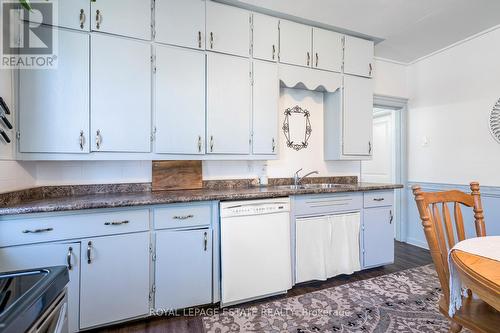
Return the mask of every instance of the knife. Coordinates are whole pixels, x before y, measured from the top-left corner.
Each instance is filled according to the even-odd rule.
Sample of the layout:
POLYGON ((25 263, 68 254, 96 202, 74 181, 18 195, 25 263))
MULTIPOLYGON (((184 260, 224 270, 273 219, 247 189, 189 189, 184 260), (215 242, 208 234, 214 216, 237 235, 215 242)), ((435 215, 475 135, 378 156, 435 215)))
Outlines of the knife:
POLYGON ((11 141, 9 137, 4 131, 0 129, 0 134, 7 143, 10 143, 11 141))
POLYGON ((10 110, 2 97, 0 97, 0 106, 3 110, 5 114, 9 115, 11 114, 10 110))
POLYGON ((1 113, 0 118, 4 123, 7 127, 9 129, 13 129, 13 127, 9 120, 8 120, 3 113, 2 115, 1 113))

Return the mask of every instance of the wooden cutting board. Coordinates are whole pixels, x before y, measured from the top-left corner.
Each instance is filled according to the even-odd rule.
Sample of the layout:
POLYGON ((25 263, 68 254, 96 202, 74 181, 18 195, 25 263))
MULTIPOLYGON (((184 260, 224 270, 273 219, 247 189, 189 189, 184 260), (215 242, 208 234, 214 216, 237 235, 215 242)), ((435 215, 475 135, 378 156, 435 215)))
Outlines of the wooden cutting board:
POLYGON ((202 161, 153 161, 152 166, 152 191, 170 190, 193 189, 197 189, 202 188, 202 161))

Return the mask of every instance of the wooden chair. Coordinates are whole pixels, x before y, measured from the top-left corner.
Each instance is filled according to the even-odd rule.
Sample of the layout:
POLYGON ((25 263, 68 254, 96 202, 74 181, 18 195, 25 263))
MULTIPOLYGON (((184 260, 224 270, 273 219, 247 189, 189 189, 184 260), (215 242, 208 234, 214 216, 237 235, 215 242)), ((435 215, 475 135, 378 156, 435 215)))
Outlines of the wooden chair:
POLYGON ((455 244, 455 231, 459 242, 465 239, 465 232, 462 214, 461 205, 473 208, 476 236, 481 237, 486 236, 484 218, 480 195, 479 183, 473 181, 470 186, 472 192, 469 194, 456 190, 440 192, 423 192, 419 186, 413 186, 413 191, 425 234, 442 289, 443 295, 439 302, 439 310, 451 320, 450 332, 460 332, 463 326, 477 332, 500 332, 498 312, 483 301, 472 298, 472 293, 468 290, 468 297, 463 297, 463 305, 451 319, 448 315, 449 299, 449 277, 448 252, 455 244), (449 206, 453 205, 453 214, 455 225, 454 230, 449 206))

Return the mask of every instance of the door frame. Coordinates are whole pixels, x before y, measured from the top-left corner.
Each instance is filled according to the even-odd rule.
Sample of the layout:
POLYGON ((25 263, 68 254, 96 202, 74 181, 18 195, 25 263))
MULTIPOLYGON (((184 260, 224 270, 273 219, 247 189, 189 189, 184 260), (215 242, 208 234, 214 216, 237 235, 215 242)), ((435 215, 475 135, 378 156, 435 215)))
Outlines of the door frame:
POLYGON ((404 188, 395 191, 396 228, 396 233, 395 238, 397 241, 406 242, 407 236, 406 223, 402 223, 403 219, 407 217, 407 193, 406 189, 408 184, 407 171, 407 123, 408 99, 382 95, 374 95, 373 103, 374 107, 387 108, 395 110, 395 138, 395 182, 404 186, 404 188))

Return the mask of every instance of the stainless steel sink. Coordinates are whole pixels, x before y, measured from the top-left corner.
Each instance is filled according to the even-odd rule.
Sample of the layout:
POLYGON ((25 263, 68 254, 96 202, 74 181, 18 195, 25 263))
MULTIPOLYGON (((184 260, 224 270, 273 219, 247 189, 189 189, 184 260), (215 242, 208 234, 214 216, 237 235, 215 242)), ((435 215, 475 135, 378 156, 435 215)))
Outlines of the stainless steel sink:
POLYGON ((346 184, 322 183, 324 184, 307 184, 291 185, 287 185, 275 186, 278 188, 294 190, 309 189, 321 189, 340 188, 347 187, 350 185, 346 184))

